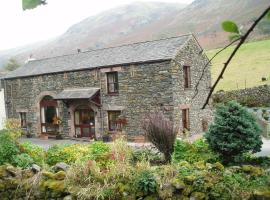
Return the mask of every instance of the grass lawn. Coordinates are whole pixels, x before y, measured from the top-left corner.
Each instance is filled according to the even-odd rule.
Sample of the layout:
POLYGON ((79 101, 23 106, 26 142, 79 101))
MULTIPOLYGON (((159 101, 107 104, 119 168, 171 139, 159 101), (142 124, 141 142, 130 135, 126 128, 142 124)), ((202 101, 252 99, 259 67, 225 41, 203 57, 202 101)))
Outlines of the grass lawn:
MULTIPOLYGON (((221 90, 231 90, 247 88, 266 84, 270 84, 270 40, 263 40, 265 41, 251 42, 243 45, 239 50, 232 61, 229 65, 226 72, 225 72, 223 80, 221 80, 216 89, 216 91, 221 90), (267 81, 261 81, 262 77, 267 78, 267 81)), ((212 70, 211 68, 212 76, 212 84, 216 80, 217 76, 221 70, 223 64, 228 58, 234 47, 230 47, 215 58, 212 62, 212 70)), ((220 49, 208 50, 207 53, 208 57, 210 58, 220 49)))

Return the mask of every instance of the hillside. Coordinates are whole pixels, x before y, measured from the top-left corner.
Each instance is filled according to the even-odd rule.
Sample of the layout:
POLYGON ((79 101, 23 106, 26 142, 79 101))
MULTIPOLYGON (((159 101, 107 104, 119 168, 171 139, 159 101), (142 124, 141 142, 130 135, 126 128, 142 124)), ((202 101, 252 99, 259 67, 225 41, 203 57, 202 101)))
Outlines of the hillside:
MULTIPOLYGON (((93 49, 155 39, 184 34, 191 32, 195 33, 204 48, 215 48, 225 44, 227 42, 227 35, 221 30, 220 25, 221 22, 228 19, 233 19, 245 29, 260 12, 269 4, 269 0, 200 0, 196 0, 191 4, 186 6, 182 4, 153 2, 146 3, 140 2, 134 3, 106 11, 95 16, 92 16, 72 26, 62 35, 50 41, 18 48, 14 50, 4 51, 0 52, 0 65, 10 57, 15 56, 22 64, 31 53, 36 58, 49 57, 71 53, 78 49, 93 49)), ((253 33, 253 38, 263 38, 265 31, 257 30, 253 33)))
MULTIPOLYGON (((242 46, 229 66, 218 86, 216 91, 221 90, 229 90, 242 89, 246 87, 252 87, 265 84, 270 84, 270 40, 262 40, 264 41, 253 42, 247 43, 242 46), (262 77, 268 78, 266 81, 262 81, 262 77)), ((233 47, 230 47, 222 53, 215 58, 212 63, 212 80, 214 81, 223 66, 223 64, 229 56, 233 49, 233 47)), ((218 50, 217 49, 206 52, 209 58, 215 54, 218 50)))

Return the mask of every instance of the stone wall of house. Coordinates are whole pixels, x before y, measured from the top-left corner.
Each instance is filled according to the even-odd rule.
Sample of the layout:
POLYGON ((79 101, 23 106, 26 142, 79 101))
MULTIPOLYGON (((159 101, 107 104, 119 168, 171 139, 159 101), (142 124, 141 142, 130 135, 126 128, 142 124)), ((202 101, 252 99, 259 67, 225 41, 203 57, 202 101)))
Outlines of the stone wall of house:
MULTIPOLYGON (((140 64, 135 66, 124 66, 111 69, 118 71, 119 87, 119 95, 111 95, 107 94, 106 73, 95 70, 89 70, 74 72, 54 74, 6 80, 7 93, 6 91, 8 118, 19 118, 19 112, 22 110, 27 112, 27 121, 32 123, 31 131, 36 134, 40 133, 40 112, 39 103, 45 95, 49 95, 53 96, 66 88, 98 87, 101 88, 101 96, 102 110, 100 114, 100 122, 104 128, 100 125, 100 131, 106 132, 108 129, 108 119, 107 110, 121 110, 123 117, 127 117, 128 123, 125 129, 129 135, 137 135, 142 134, 141 123, 144 116, 151 111, 160 109, 166 107, 172 107, 172 95, 171 90, 172 86, 171 77, 169 73, 170 61, 165 62, 140 64)), ((60 116, 63 122, 61 126, 64 133, 69 132, 68 120, 70 120, 70 115, 66 104, 61 101, 58 101, 60 116)), ((164 112, 172 120, 172 110, 169 109, 164 112)))
POLYGON ((189 108, 190 116, 190 130, 189 134, 192 136, 195 134, 199 134, 203 132, 203 123, 209 124, 212 120, 212 107, 208 106, 203 110, 201 109, 206 98, 209 92, 211 84, 210 65, 206 68, 203 76, 198 87, 198 91, 197 95, 193 98, 196 92, 195 87, 203 71, 203 67, 205 66, 208 61, 207 57, 202 51, 200 47, 193 37, 191 37, 172 62, 172 72, 173 86, 174 118, 175 126, 179 128, 180 132, 184 131, 183 130, 182 117, 182 108, 189 108), (183 66, 190 66, 191 87, 187 89, 184 86, 184 81, 183 66))
MULTIPOLYGON (((98 87, 99 85, 99 81, 94 70, 90 71, 85 71, 44 75, 29 77, 14 79, 6 80, 6 100, 8 101, 6 105, 7 109, 7 114, 9 118, 19 118, 19 113, 21 110, 27 113, 26 117, 28 122, 31 122, 31 131, 36 134, 40 133, 40 109, 39 104, 43 97, 46 95, 54 96, 65 88, 98 87)), ((58 103, 59 107, 60 117, 64 117, 62 126, 64 131, 68 131, 67 123, 68 113, 66 105, 59 101, 58 103)))
MULTIPOLYGON (((129 121, 124 130, 130 135, 139 135, 143 134, 141 126, 144 117, 151 112, 156 111, 162 111, 168 119, 173 120, 176 126, 182 131, 182 115, 181 108, 189 105, 190 111, 191 134, 202 133, 202 120, 210 122, 212 113, 209 107, 204 110, 200 110, 209 90, 210 82, 210 72, 208 67, 198 89, 199 93, 193 100, 194 88, 202 72, 203 67, 207 61, 206 55, 201 55, 201 50, 195 40, 191 37, 183 48, 179 53, 174 61, 152 62, 133 65, 120 66, 116 66, 109 68, 105 68, 53 74, 6 80, 6 86, 7 113, 9 118, 19 118, 19 111, 27 111, 27 121, 32 123, 31 131, 37 135, 40 131, 40 111, 39 104, 41 100, 45 95, 49 95, 53 96, 58 93, 67 88, 97 87, 101 89, 101 102, 102 106, 96 113, 98 118, 96 126, 100 129, 95 132, 104 133, 108 131, 108 116, 107 111, 116 110, 122 111, 122 116, 129 121), (118 71, 119 91, 119 95, 111 95, 107 94, 107 84, 106 71, 118 71), (191 66, 191 89, 184 89, 183 80, 183 65, 187 65, 191 66)), ((65 133, 70 132, 71 114, 68 105, 59 100, 59 112, 63 122, 60 129, 65 133)))
POLYGON ((256 87, 244 89, 222 92, 215 93, 213 96, 213 102, 216 103, 224 103, 233 100, 235 100, 241 104, 245 106, 252 107, 264 107, 262 106, 269 107, 270 105, 270 100, 269 102, 270 96, 270 86, 268 85, 264 85, 256 87))
POLYGON ((151 112, 156 111, 163 111, 167 118, 172 119, 172 108, 173 104, 172 97, 172 87, 171 76, 169 72, 170 68, 170 63, 168 60, 167 62, 147 64, 140 64, 140 65, 123 68, 123 71, 119 75, 119 97, 113 96, 109 97, 103 93, 103 100, 104 105, 124 105, 124 109, 122 113, 123 117, 126 117, 128 121, 128 124, 126 128, 127 132, 132 135, 136 135, 143 134, 141 127, 142 122, 144 117, 151 112))

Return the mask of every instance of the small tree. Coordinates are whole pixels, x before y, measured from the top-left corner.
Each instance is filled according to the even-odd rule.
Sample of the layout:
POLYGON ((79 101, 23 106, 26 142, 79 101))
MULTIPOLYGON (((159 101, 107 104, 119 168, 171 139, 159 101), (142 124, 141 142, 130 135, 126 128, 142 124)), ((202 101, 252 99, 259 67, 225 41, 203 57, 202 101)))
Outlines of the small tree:
POLYGON ((150 142, 154 144, 157 149, 164 154, 165 159, 168 163, 171 159, 171 156, 173 152, 174 146, 175 141, 177 133, 174 129, 173 127, 173 123, 165 118, 162 113, 153 113, 155 114, 150 114, 144 121, 142 127, 146 134, 146 136, 149 140, 150 142))
POLYGON ((233 160, 237 157, 242 155, 243 153, 251 151, 254 153, 260 151, 262 144, 262 140, 260 136, 261 131, 257 124, 255 119, 251 113, 250 113, 243 107, 235 101, 229 101, 226 105, 222 104, 216 108, 214 123, 210 125, 210 129, 206 132, 205 136, 209 144, 209 146, 213 151, 217 152, 223 156, 224 162, 228 162, 233 160))
POLYGON ((5 65, 4 69, 8 71, 13 71, 20 67, 19 63, 13 58, 9 59, 7 64, 5 65))

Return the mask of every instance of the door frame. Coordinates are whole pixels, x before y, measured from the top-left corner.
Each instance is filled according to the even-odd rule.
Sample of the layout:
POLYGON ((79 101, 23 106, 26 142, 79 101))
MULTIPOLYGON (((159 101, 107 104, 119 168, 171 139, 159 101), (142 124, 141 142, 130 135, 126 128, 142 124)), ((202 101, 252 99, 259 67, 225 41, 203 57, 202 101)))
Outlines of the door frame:
POLYGON ((50 106, 55 108, 57 117, 59 117, 59 115, 58 104, 56 100, 55 101, 51 95, 44 95, 39 104, 40 106, 39 110, 40 126, 41 130, 40 130, 42 134, 58 134, 55 132, 59 131, 59 125, 54 124, 50 123, 43 123, 42 121, 42 117, 46 118, 45 108, 50 106), (47 132, 43 132, 43 128, 44 126, 47 131, 47 127, 50 127, 56 131, 51 132, 45 131, 47 132), (52 99, 48 100, 43 99, 47 96, 52 97, 52 99), (42 116, 42 108, 44 108, 44 116, 42 116))
POLYGON ((74 126, 75 136, 77 136, 78 138, 76 131, 77 128, 80 128, 81 135, 78 137, 91 137, 89 138, 94 139, 96 137, 95 134, 95 113, 94 111, 90 106, 86 105, 80 105, 76 106, 76 107, 73 112, 74 118, 74 122, 73 120, 74 126), (93 114, 93 125, 76 124, 76 120, 75 113, 76 112, 79 111, 79 123, 81 122, 82 116, 82 112, 80 111, 85 111, 92 112, 93 114), (89 128, 90 132, 89 133, 90 136, 84 136, 83 133, 82 129, 84 128, 89 128), (81 106, 85 106, 85 108, 81 109, 79 107, 81 106), (92 128, 94 128, 94 132, 92 132, 92 128))

